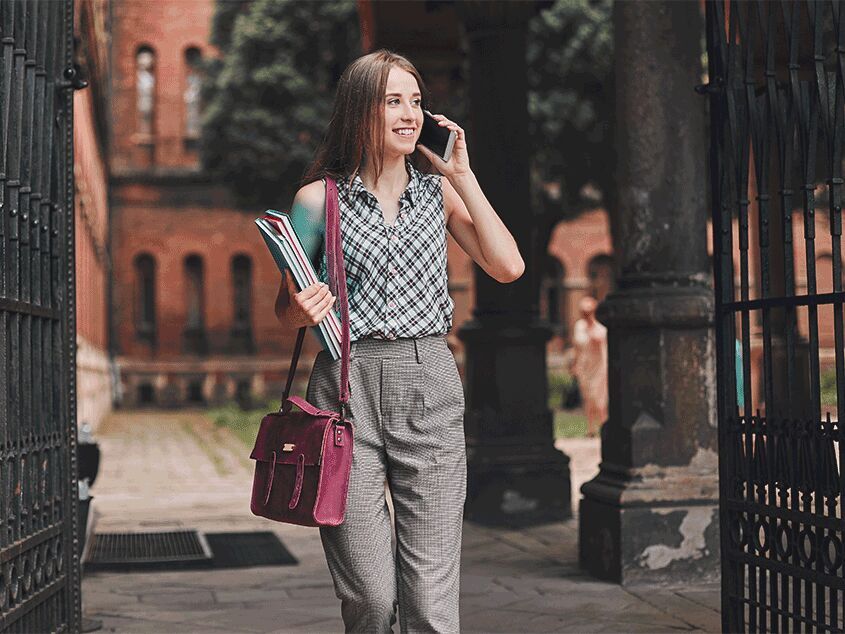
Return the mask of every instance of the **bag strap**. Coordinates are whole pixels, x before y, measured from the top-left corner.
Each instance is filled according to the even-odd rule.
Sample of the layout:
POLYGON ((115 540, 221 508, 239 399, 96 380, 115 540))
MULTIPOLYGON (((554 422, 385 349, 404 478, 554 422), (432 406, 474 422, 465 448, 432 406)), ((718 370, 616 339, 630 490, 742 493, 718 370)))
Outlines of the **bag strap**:
POLYGON ((349 383, 350 344, 350 324, 347 289, 342 243, 337 185, 334 179, 326 176, 326 228, 328 249, 327 254, 328 259, 330 292, 336 296, 340 304, 341 320, 341 365, 339 399, 341 422, 346 421, 346 410, 350 396, 349 383))
MULTIPOLYGON (((350 331, 347 289, 340 226, 338 195, 336 183, 333 178, 326 176, 326 227, 325 246, 327 258, 330 291, 340 303, 341 321, 341 371, 339 397, 341 420, 345 422, 349 393, 350 331)), ((283 413, 290 411, 291 405, 289 398, 307 327, 301 327, 298 332, 280 408, 283 413)))
POLYGON ((288 376, 282 398, 279 411, 286 414, 290 409, 290 405, 288 401, 292 386, 304 338, 306 327, 301 327, 298 331, 297 338, 289 369, 288 376))

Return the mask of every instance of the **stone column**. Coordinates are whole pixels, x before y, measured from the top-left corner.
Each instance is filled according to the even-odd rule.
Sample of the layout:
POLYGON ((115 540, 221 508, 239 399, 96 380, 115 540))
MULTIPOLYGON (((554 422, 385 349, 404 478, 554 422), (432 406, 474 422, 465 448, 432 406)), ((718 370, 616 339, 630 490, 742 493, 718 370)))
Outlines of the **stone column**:
POLYGON ((476 298, 473 317, 458 333, 465 346, 467 410, 468 481, 466 518, 487 523, 531 522, 570 516, 571 508, 568 458, 553 447, 552 413, 548 410, 545 347, 551 333, 548 327, 537 322, 542 245, 538 244, 538 218, 532 212, 530 199, 526 48, 527 22, 543 4, 474 0, 454 5, 465 26, 469 58, 469 144, 473 169, 487 197, 517 241, 527 268, 522 278, 510 284, 499 284, 475 266, 476 298))
POLYGON ((706 245, 707 195, 707 158, 704 98, 693 92, 702 75, 701 43, 704 26, 699 2, 616 2, 614 9, 616 65, 618 222, 613 231, 618 268, 617 288, 599 307, 597 318, 609 328, 609 419, 602 431, 602 460, 599 475, 583 486, 580 508, 580 566, 599 578, 621 582, 715 578, 719 566, 716 379, 714 344, 714 300, 706 245))

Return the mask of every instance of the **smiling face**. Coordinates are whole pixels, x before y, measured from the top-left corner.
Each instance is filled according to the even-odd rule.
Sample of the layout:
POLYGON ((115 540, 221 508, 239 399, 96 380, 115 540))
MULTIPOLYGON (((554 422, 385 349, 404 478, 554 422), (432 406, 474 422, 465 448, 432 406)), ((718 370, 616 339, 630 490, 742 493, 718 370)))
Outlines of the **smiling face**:
POLYGON ((387 81, 384 100, 384 158, 407 155, 414 151, 420 134, 423 121, 422 101, 419 87, 416 79, 413 74, 394 66, 390 70, 387 81))

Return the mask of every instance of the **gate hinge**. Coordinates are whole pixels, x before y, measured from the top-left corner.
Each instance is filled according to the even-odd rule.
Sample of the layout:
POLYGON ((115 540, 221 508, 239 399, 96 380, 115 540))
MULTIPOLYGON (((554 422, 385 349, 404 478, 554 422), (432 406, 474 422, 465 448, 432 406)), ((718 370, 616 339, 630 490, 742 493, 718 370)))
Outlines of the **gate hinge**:
POLYGON ((694 89, 696 93, 701 95, 718 93, 722 92, 724 83, 721 77, 715 77, 713 81, 703 84, 696 85, 694 89))
POLYGON ((63 79, 56 82, 56 88, 65 89, 70 87, 76 90, 85 89, 88 85, 88 81, 82 78, 82 76, 75 65, 72 67, 66 68, 63 74, 63 79))

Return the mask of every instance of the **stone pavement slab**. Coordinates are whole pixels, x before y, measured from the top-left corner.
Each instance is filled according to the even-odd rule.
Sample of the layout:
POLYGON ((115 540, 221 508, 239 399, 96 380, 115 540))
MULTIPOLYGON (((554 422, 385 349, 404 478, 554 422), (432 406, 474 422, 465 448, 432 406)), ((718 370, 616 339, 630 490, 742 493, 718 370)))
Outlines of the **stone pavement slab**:
MULTIPOLYGON (((83 578, 83 614, 104 622, 104 631, 175 633, 202 632, 343 632, 339 609, 316 529, 274 523, 249 514, 251 467, 246 448, 225 430, 214 427, 200 412, 116 412, 105 421, 97 435, 102 449, 101 470, 93 489, 97 531, 143 531, 194 528, 205 531, 274 531, 298 560, 298 565, 240 569, 123 573, 84 573, 83 578)), ((718 586, 624 588, 586 577, 577 566, 577 519, 523 529, 497 529, 465 523, 463 540, 461 600, 462 631, 476 632, 720 632, 718 586)), ((573 489, 594 474, 598 463, 598 441, 577 439, 561 445, 573 460, 573 489)))

